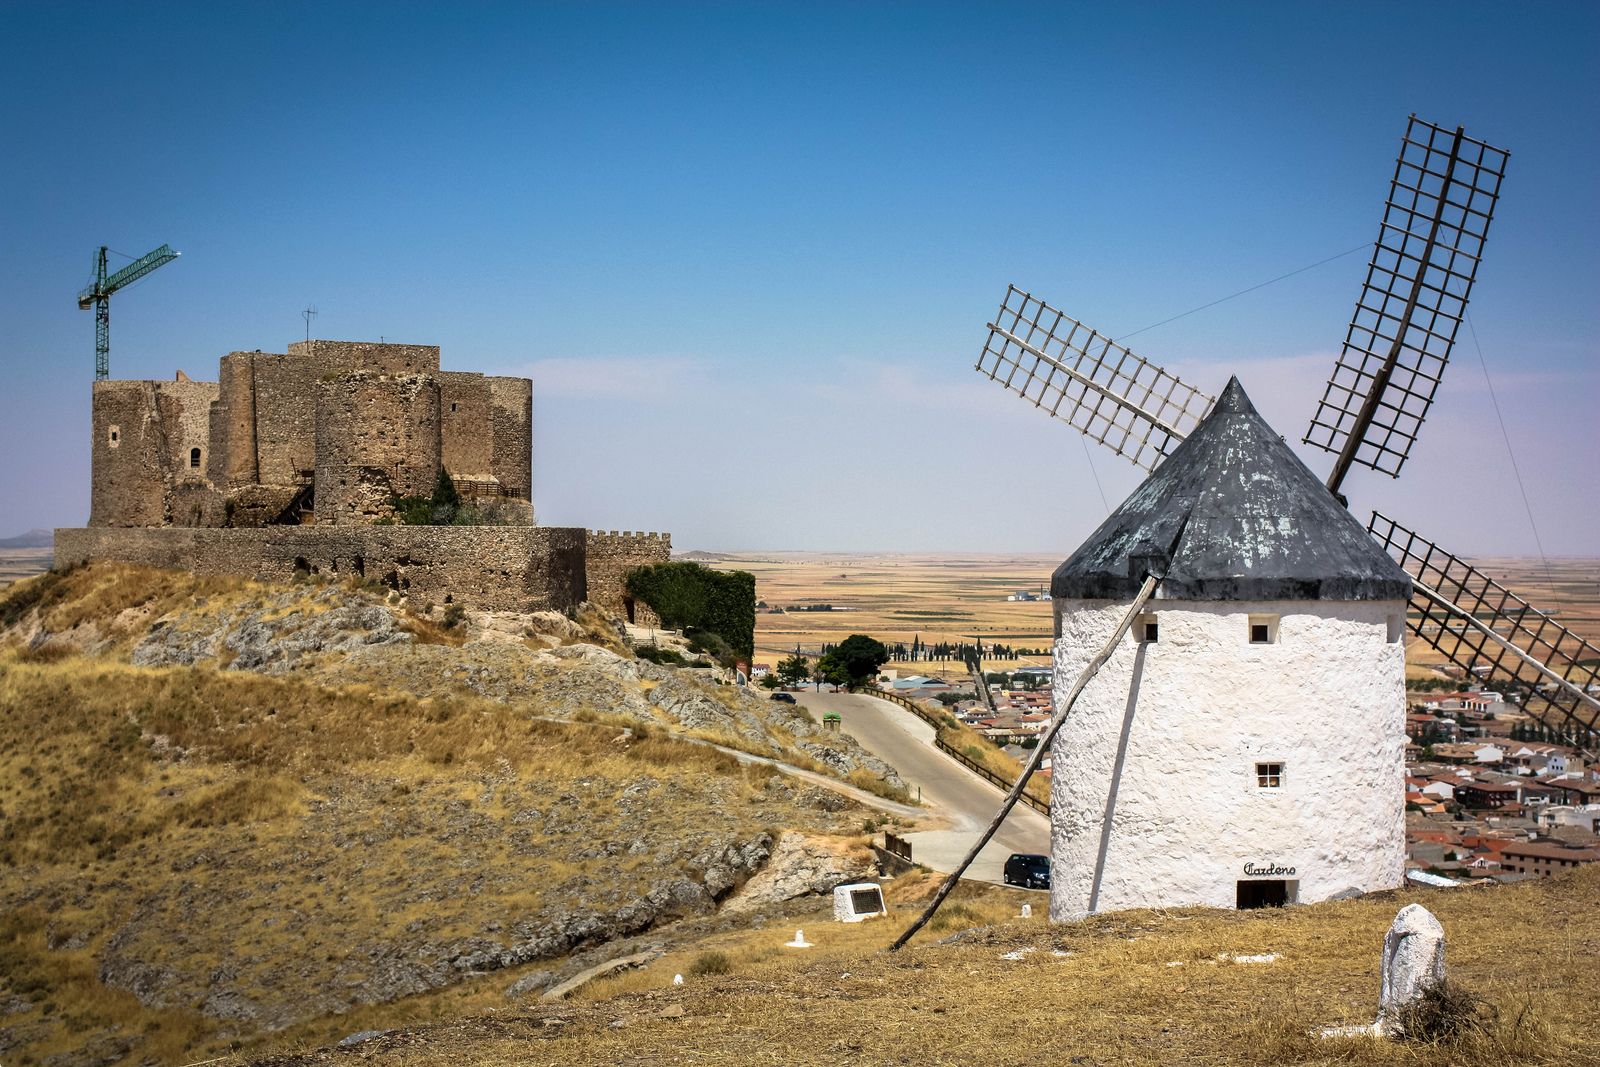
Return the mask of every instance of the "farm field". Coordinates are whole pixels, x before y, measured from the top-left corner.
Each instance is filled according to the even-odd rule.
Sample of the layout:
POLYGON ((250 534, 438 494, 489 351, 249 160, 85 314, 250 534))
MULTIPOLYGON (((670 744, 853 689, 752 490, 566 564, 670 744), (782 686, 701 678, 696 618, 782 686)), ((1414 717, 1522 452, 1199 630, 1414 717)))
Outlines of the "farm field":
MULTIPOLYGON (((797 648, 814 653, 824 644, 858 632, 892 642, 995 642, 1022 648, 1048 649, 1051 638, 1051 604, 1041 601, 1008 602, 1005 596, 1021 591, 1042 592, 1059 560, 1054 555, 944 554, 753 553, 699 554, 709 566, 750 571, 756 577, 758 598, 770 606, 757 614, 757 656, 765 659, 797 648), (834 611, 796 611, 792 608, 830 604, 834 611)), ((1585 557, 1549 558, 1484 557, 1471 562, 1539 607, 1590 643, 1600 646, 1600 559, 1585 557)), ((50 567, 51 549, 0 549, 0 588, 50 567)), ((1416 674, 1442 659, 1427 643, 1412 639, 1407 654, 1416 674)), ((988 661, 996 669, 1048 663, 1048 655, 988 661)), ((965 676, 960 663, 919 665, 919 671, 965 676)))
MULTIPOLYGON (((1052 622, 1049 602, 1008 602, 1005 596, 1022 590, 1041 592, 1060 559, 1053 555, 774 553, 703 554, 708 566, 749 571, 756 576, 758 599, 770 606, 757 614, 757 656, 764 659, 799 648, 810 652, 858 631, 890 643, 920 638, 924 643, 974 641, 1043 649, 1050 645, 1052 622), (795 611, 795 607, 831 604, 833 611, 795 611)), ((1600 644, 1600 560, 1592 558, 1499 558, 1474 559, 1474 564, 1542 609, 1554 611, 1558 621, 1593 644, 1600 644)), ((1426 665, 1443 661, 1441 656, 1421 640, 1411 640, 1407 657, 1422 674, 1426 665)), ((994 669, 1048 663, 1048 656, 1027 656, 1011 661, 992 661, 994 669)), ((960 663, 950 663, 948 673, 965 676, 960 663)), ((916 668, 937 675, 939 663, 916 668)))
POLYGON ((47 570, 51 564, 54 549, 46 548, 30 548, 26 549, 0 549, 0 590, 16 581, 47 570))

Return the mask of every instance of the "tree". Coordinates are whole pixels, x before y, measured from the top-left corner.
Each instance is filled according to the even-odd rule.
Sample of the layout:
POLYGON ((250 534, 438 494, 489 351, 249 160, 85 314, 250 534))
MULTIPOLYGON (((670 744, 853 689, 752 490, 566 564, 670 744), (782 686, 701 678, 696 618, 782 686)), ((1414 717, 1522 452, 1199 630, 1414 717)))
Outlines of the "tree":
POLYGON ((821 684, 825 683, 836 686, 844 686, 850 683, 850 677, 840 661, 836 651, 830 651, 819 658, 812 671, 812 680, 816 682, 819 692, 821 684))
POLYGON ((774 690, 778 688, 781 682, 776 673, 769 673, 761 677, 758 684, 763 688, 770 690, 774 690))
POLYGON ((776 677, 783 685, 802 685, 810 678, 811 674, 810 664, 803 655, 796 653, 779 662, 775 670, 776 677))
POLYGON ((857 685, 875 677, 878 671, 889 658, 887 648, 880 642, 866 635, 854 634, 845 639, 830 655, 834 658, 834 666, 846 676, 848 684, 857 685))

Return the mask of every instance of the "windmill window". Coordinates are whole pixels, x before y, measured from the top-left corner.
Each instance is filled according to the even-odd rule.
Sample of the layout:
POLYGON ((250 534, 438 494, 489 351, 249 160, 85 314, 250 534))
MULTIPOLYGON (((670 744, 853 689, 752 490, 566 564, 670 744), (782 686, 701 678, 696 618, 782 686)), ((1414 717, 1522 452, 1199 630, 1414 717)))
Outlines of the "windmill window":
POLYGON ((1276 643, 1278 634, 1278 617, 1274 615, 1250 615, 1249 620, 1249 639, 1251 644, 1269 644, 1276 643))
POLYGON ((1282 787, 1284 774, 1284 765, 1278 761, 1269 763, 1257 762, 1255 768, 1257 787, 1261 789, 1278 789, 1282 787))
POLYGON ((1159 635, 1159 630, 1156 617, 1152 614, 1144 614, 1137 617, 1134 629, 1138 641, 1142 643, 1157 643, 1159 635))
POLYGON ((189 453, 189 465, 191 469, 199 468, 201 464, 202 450, 198 447, 193 447, 189 453))
POLYGON ((116 449, 120 443, 120 427, 117 425, 112 425, 109 429, 108 440, 109 446, 116 449))
POLYGON ((458 405, 456 402, 452 402, 450 407, 451 413, 456 413, 458 409, 458 405))

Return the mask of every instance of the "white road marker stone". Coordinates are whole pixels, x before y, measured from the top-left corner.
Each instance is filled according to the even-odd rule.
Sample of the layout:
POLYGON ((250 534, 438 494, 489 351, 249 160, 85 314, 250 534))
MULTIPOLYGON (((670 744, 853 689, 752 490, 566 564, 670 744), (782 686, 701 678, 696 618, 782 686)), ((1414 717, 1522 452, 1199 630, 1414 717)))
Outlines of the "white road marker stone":
POLYGON ((1400 910, 1385 937, 1383 951, 1383 970, 1377 1026, 1380 1032, 1391 1033, 1394 1027, 1394 1017, 1399 1010, 1422 995, 1428 987, 1442 983, 1445 977, 1445 933, 1437 918, 1423 906, 1413 903, 1400 910))

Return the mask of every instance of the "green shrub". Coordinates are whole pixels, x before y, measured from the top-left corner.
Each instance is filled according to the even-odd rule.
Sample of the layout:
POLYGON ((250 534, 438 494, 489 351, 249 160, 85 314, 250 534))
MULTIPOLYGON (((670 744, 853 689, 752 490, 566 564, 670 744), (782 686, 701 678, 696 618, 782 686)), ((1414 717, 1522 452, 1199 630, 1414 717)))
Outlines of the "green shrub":
POLYGON ((651 644, 637 647, 634 651, 637 657, 657 664, 679 666, 686 666, 688 662, 683 655, 674 649, 664 648, 651 644))
POLYGON ((731 962, 727 955, 719 951, 707 951, 700 954, 691 962, 686 973, 692 977, 701 977, 727 974, 732 968, 731 962))
POLYGON ((463 623, 465 616, 465 610, 463 605, 458 603, 451 603, 444 608, 441 621, 443 626, 448 629, 454 629, 463 623))
POLYGON ((755 621, 755 578, 748 571, 720 572, 692 562, 666 562, 635 569, 624 579, 627 592, 653 609, 667 627, 682 629, 701 643, 697 650, 720 656, 727 655, 729 664, 735 660, 749 661, 753 656, 755 621))

